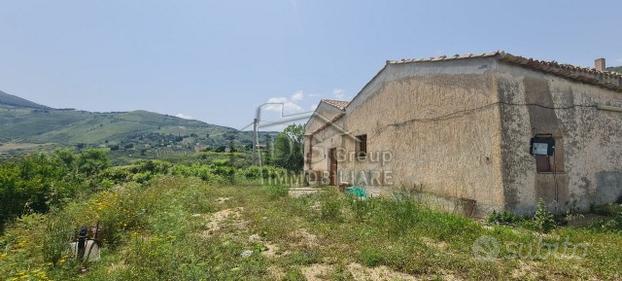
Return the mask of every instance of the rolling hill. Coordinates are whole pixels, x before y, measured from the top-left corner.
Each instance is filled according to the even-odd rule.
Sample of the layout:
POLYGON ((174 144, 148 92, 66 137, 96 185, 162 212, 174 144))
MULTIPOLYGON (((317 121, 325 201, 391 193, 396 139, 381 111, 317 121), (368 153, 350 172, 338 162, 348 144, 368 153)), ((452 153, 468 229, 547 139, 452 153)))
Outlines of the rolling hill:
POLYGON ((45 109, 49 109, 49 107, 44 106, 16 96, 0 91, 0 106, 4 105, 6 107, 21 107, 26 108, 45 109))
MULTIPOLYGON (((26 100, 0 91, 0 143, 21 143, 99 146, 104 145, 117 149, 145 150, 157 147, 181 150, 194 150, 198 148, 217 148, 234 144, 238 146, 248 146, 252 144, 252 132, 240 131, 232 128, 145 111, 117 112, 100 113, 69 109, 55 109, 26 100)), ((274 133, 261 133, 261 139, 269 138, 274 133)))

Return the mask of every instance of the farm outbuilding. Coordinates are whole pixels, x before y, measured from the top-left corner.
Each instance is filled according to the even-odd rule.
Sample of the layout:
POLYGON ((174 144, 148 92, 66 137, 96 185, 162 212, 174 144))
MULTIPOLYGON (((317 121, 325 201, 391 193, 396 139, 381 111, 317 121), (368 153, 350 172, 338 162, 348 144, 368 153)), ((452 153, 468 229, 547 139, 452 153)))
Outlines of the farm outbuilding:
POLYGON ((499 51, 490 53, 449 56, 420 59, 389 61, 362 89, 351 101, 322 100, 305 128, 305 169, 311 182, 362 186, 371 194, 388 194, 398 190, 412 191, 425 200, 436 203, 443 208, 480 216, 495 210, 506 210, 521 214, 533 213, 538 201, 543 200, 553 211, 586 210, 591 206, 617 201, 622 197, 622 74, 605 71, 604 59, 598 59, 594 68, 585 68, 548 61, 541 61, 499 51))

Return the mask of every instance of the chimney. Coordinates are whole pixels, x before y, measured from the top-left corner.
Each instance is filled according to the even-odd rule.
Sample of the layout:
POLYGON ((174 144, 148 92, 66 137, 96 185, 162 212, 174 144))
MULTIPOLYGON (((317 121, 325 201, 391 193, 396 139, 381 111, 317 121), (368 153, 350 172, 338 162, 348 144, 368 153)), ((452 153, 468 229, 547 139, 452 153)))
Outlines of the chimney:
POLYGON ((597 71, 606 71, 606 63, 605 58, 597 58, 594 63, 594 66, 597 71))

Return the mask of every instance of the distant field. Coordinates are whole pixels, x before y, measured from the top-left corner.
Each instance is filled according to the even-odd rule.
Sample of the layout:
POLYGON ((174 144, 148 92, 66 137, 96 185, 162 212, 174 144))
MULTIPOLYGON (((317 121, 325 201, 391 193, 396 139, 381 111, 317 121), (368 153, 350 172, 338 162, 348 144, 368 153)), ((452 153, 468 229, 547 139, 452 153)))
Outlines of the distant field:
POLYGON ((32 151, 46 148, 50 148, 56 146, 53 144, 45 144, 23 143, 0 143, 0 154, 5 154, 14 152, 19 151, 32 151))

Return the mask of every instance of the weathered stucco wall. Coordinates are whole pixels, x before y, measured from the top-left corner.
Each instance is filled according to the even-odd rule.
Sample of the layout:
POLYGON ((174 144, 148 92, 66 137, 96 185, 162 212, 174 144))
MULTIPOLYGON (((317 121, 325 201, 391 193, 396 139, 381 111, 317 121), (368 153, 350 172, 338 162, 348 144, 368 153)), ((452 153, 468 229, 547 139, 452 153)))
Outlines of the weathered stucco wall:
POLYGON ((540 199, 544 200, 551 208, 560 211, 571 209, 586 210, 593 204, 601 204, 615 201, 622 196, 622 113, 599 110, 593 105, 600 104, 622 107, 622 94, 609 90, 508 64, 499 64, 496 73, 500 98, 507 104, 502 106, 504 177, 505 196, 508 209, 520 213, 530 213, 534 211, 536 202, 540 199), (529 152, 530 138, 536 134, 552 134, 556 140, 556 150, 555 161, 561 172, 555 173, 537 173, 535 159, 529 152))
MULTIPOLYGON (((337 138, 341 133, 338 126, 328 125, 332 120, 345 113, 341 110, 324 102, 320 102, 313 115, 305 126, 305 159, 304 168, 305 170, 324 171, 328 171, 327 160, 327 150, 331 145, 332 141, 327 138, 335 137, 337 138), (316 133, 312 135, 315 131, 316 133)), ((343 121, 337 120, 334 125, 343 124, 343 121)))
POLYGON ((311 138, 311 143, 313 144, 312 157, 310 163, 311 170, 315 171, 326 172, 329 170, 329 157, 328 159, 329 149, 343 146, 343 131, 340 129, 343 125, 343 118, 334 122, 334 124, 320 131, 311 138))
MULTIPOLYGON (((502 208, 503 200, 501 168, 500 133, 501 128, 499 108, 495 104, 498 98, 494 77, 491 73, 496 61, 490 59, 474 59, 469 60, 420 64, 390 64, 374 78, 347 108, 343 126, 349 134, 344 137, 333 135, 318 145, 324 148, 339 147, 346 153, 339 158, 340 181, 363 185, 378 193, 391 192, 398 188, 414 189, 447 201, 438 201, 450 208, 456 198, 473 199, 477 205, 476 213, 502 208), (363 162, 354 158, 355 142, 350 136, 367 135, 368 156, 363 162)), ((327 162, 317 167, 327 169, 327 162)))
POLYGON ((476 203, 475 215, 481 215, 495 209, 503 209, 526 214, 534 212, 538 199, 542 199, 554 210, 587 210, 591 205, 617 201, 622 195, 622 113, 599 110, 597 104, 622 107, 622 93, 501 62, 494 58, 476 58, 472 59, 396 64, 388 64, 364 88, 346 109, 345 116, 338 121, 336 127, 329 126, 313 136, 314 158, 309 168, 316 171, 329 171, 328 154, 329 148, 339 148, 339 182, 362 185, 377 193, 388 193, 398 188, 413 189, 440 199, 439 203, 447 208, 455 208, 456 199, 469 199, 476 203), (530 139, 536 134, 551 134, 556 140, 556 151, 554 164, 559 170, 555 173, 540 173, 536 171, 536 160, 530 153, 530 139), (354 136, 366 134, 368 157, 363 160, 356 160, 354 136))

